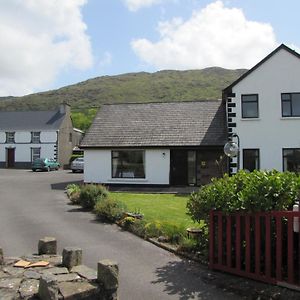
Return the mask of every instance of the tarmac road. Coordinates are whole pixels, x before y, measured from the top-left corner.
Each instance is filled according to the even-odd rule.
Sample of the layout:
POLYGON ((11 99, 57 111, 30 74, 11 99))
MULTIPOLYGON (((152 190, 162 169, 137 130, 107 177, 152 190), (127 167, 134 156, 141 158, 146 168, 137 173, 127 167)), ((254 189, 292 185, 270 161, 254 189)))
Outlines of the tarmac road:
POLYGON ((95 269, 99 260, 107 258, 118 261, 120 269, 120 300, 150 300, 179 299, 183 300, 192 299, 240 299, 240 297, 219 289, 202 279, 203 274, 208 273, 207 269, 195 263, 184 260, 129 233, 123 231, 115 225, 103 224, 96 221, 94 215, 69 204, 63 189, 67 183, 82 180, 82 174, 74 174, 68 171, 38 172, 32 172, 28 170, 18 170, 0 169, 0 245, 3 249, 5 256, 12 256, 36 253, 38 240, 45 236, 53 236, 57 238, 59 254, 66 246, 77 246, 82 248, 84 264, 95 269))

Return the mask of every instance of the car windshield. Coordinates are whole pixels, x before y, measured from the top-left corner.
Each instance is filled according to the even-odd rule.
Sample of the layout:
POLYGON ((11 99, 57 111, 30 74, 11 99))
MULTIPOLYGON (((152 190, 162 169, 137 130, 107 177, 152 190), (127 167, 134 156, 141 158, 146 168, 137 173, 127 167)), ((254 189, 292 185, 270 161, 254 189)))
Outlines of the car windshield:
POLYGON ((78 158, 77 157, 76 162, 83 162, 85 160, 82 158, 78 158))
POLYGON ((45 161, 45 159, 43 158, 37 158, 39 159, 35 159, 34 162, 40 163, 45 161))

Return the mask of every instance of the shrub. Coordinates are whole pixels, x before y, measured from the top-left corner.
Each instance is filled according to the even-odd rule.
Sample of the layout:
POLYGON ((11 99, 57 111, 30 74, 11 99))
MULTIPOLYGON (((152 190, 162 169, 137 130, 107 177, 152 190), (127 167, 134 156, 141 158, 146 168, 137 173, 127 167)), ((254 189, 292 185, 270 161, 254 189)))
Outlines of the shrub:
POLYGON ((79 204, 80 192, 80 186, 75 184, 69 184, 66 188, 67 194, 70 200, 73 204, 79 204))
POLYGON ((126 230, 129 229, 130 229, 130 227, 135 223, 136 219, 133 217, 125 217, 125 218, 121 220, 121 224, 126 230))
POLYGON ((93 209, 95 205, 97 202, 107 198, 109 194, 109 193, 105 186, 101 185, 90 184, 82 187, 81 189, 79 202, 82 207, 88 209, 93 209))
POLYGON ((96 202, 94 210, 97 216, 101 219, 107 220, 113 222, 120 220, 126 210, 126 205, 119 201, 110 198, 106 198, 101 201, 96 202))
POLYGON ((187 203, 188 214, 196 221, 204 220, 208 223, 209 211, 212 209, 220 210, 227 213, 238 211, 255 212, 259 211, 282 210, 289 209, 298 198, 300 187, 300 178, 297 174, 289 172, 282 173, 277 171, 256 171, 249 173, 242 170, 230 178, 226 173, 222 179, 213 179, 211 184, 201 187, 199 191, 192 193, 187 203))

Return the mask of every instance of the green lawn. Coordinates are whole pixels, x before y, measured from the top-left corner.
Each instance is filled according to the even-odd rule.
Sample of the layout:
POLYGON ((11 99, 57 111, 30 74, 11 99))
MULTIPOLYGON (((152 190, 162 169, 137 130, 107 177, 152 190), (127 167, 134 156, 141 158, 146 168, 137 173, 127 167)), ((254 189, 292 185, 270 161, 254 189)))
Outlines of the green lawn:
POLYGON ((164 221, 172 223, 186 228, 189 227, 195 227, 200 224, 192 222, 191 217, 186 214, 187 211, 186 204, 189 196, 180 196, 172 194, 151 194, 129 193, 119 193, 113 192, 111 197, 122 202, 126 204, 128 211, 133 212, 139 212, 143 214, 146 222, 160 221, 164 221))

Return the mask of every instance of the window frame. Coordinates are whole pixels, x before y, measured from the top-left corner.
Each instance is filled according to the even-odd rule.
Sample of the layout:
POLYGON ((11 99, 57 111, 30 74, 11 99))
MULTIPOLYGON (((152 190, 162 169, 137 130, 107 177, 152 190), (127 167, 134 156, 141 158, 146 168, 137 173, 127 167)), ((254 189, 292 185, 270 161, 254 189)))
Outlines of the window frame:
POLYGON ((300 95, 300 92, 294 92, 290 93, 281 93, 281 115, 283 118, 300 117, 300 113, 298 114, 294 114, 293 111, 293 103, 292 96, 295 95, 300 95), (283 110, 283 103, 289 103, 290 107, 290 114, 288 115, 284 115, 283 110), (283 99, 284 98, 282 97, 287 95, 291 96, 289 100, 283 99))
MULTIPOLYGON (((251 158, 253 158, 257 159, 257 168, 256 168, 253 170, 248 170, 251 172, 255 170, 260 170, 260 149, 258 148, 247 148, 243 149, 243 169, 245 169, 245 152, 248 151, 257 151, 257 154, 256 155, 252 155, 251 158)), ((248 156, 248 160, 249 158, 251 156, 248 156)))
POLYGON ((6 132, 6 144, 15 144, 15 132, 6 132), (10 140, 11 137, 9 137, 10 133, 12 135, 12 139, 10 140))
POLYGON ((259 95, 257 94, 242 94, 241 97, 241 115, 243 119, 254 119, 259 118, 259 95), (256 106, 257 112, 256 116, 251 116, 253 117, 247 116, 245 116, 245 108, 244 104, 247 103, 256 103, 256 106), (248 96, 255 96, 256 98, 256 100, 254 101, 246 101, 244 98, 248 96))
POLYGON ((41 157, 41 147, 31 147, 31 162, 32 162, 36 159, 42 158, 41 157), (34 159, 33 160, 34 155, 34 153, 33 155, 34 150, 39 150, 39 157, 37 157, 34 159))
MULTIPOLYGON (((134 180, 139 179, 145 179, 146 177, 146 173, 145 154, 145 150, 143 149, 113 149, 115 150, 111 150, 111 178, 116 179, 130 179, 134 180), (118 158, 116 157, 114 157, 114 152, 128 152, 141 152, 142 154, 143 165, 144 175, 141 177, 129 176, 124 176, 123 171, 124 173, 123 169, 121 172, 121 176, 114 175, 114 159, 118 158)), ((121 165, 123 165, 123 159, 121 162, 121 165)))
POLYGON ((284 151, 286 150, 291 151, 293 151, 293 162, 295 161, 294 156, 295 158, 295 152, 297 149, 300 153, 300 148, 282 148, 282 168, 283 172, 290 171, 288 172, 293 172, 300 173, 300 170, 299 172, 295 171, 292 171, 285 169, 285 162, 284 164, 285 157, 288 155, 284 155, 284 151))
POLYGON ((36 144, 40 144, 41 142, 40 138, 41 132, 36 131, 32 131, 31 134, 31 143, 36 144), (33 139, 37 138, 36 137, 36 136, 34 137, 35 134, 38 134, 38 141, 33 139))

